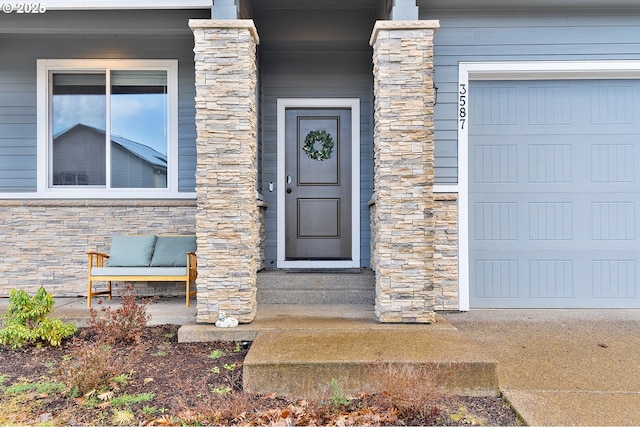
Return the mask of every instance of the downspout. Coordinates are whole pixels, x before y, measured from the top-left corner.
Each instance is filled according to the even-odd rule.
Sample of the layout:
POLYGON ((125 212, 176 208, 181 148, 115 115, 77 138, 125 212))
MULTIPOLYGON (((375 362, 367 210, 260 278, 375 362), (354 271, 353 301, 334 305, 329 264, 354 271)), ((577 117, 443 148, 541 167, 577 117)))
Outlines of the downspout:
POLYGON ((240 0, 212 0, 211 15, 211 19, 222 19, 235 20, 240 18, 240 0))
POLYGON ((419 9, 416 4, 416 0, 391 0, 391 6, 389 10, 389 20, 393 20, 398 21, 402 20, 405 21, 413 21, 419 19, 419 9))

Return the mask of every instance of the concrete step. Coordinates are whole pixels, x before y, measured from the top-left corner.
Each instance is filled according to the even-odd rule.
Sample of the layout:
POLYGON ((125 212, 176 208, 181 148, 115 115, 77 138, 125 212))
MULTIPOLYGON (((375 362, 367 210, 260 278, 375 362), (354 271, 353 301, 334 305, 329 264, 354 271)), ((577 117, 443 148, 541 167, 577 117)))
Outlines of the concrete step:
POLYGON ((385 364, 401 365, 406 364, 429 369, 440 382, 438 391, 475 395, 497 395, 498 389, 497 362, 464 333, 458 330, 441 316, 436 314, 436 324, 383 324, 376 321, 373 304, 311 305, 259 304, 256 318, 252 323, 240 325, 235 328, 216 328, 213 324, 192 323, 183 325, 178 332, 179 342, 216 341, 253 341, 243 366, 243 378, 245 390, 258 393, 274 393, 295 397, 302 397, 330 392, 332 379, 336 378, 341 391, 346 394, 377 390, 373 370, 385 364))
POLYGON ((498 386, 497 361, 487 356, 481 348, 473 345, 460 331, 439 329, 417 331, 392 329, 380 330, 364 330, 298 331, 263 332, 259 334, 253 343, 243 365, 243 382, 245 391, 260 394, 275 393, 279 395, 295 397, 316 396, 331 396, 333 379, 337 381, 340 391, 346 395, 367 392, 385 391, 385 369, 390 365, 402 372, 401 367, 409 365, 418 378, 406 379, 413 387, 430 388, 435 393, 447 393, 478 396, 495 396, 499 393, 498 386))
POLYGON ((257 276, 257 304, 374 304, 375 296, 375 276, 371 270, 362 269, 351 269, 349 270, 320 270, 316 271, 300 270, 277 270, 260 272, 257 276))

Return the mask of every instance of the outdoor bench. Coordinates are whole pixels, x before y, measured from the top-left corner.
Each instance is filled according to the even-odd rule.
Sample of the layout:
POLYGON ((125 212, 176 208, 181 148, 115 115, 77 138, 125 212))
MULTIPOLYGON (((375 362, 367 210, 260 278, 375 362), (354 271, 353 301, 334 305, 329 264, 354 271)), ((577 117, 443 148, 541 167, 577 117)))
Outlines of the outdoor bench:
POLYGON ((196 294, 195 286, 191 287, 197 276, 196 243, 196 235, 114 235, 109 254, 97 252, 88 252, 88 307, 91 307, 93 297, 99 295, 107 295, 112 298, 112 281, 146 282, 150 281, 183 282, 186 287, 186 307, 190 306, 190 297, 196 294), (94 291, 92 283, 97 281, 107 282, 107 290, 101 291, 94 291))

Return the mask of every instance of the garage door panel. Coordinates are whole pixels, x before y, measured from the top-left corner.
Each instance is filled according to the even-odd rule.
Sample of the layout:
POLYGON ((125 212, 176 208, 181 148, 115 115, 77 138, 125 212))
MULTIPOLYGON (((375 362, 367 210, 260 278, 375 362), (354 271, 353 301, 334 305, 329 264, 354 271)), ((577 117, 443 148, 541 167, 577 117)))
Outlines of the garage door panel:
POLYGON ((478 109, 491 109, 471 121, 469 132, 469 216, 471 307, 534 307, 640 307, 639 272, 640 224, 639 159, 640 126, 633 112, 632 97, 640 94, 640 84, 636 81, 536 81, 532 82, 473 82, 470 93, 471 113, 474 117, 478 109))
POLYGON ((610 254, 605 257, 596 257, 581 261, 563 258, 564 252, 533 253, 528 256, 521 256, 517 259, 507 253, 493 253, 488 258, 486 252, 476 257, 471 267, 471 279, 481 285, 471 289, 475 308, 559 308, 638 307, 638 260, 625 258, 612 259, 610 254))

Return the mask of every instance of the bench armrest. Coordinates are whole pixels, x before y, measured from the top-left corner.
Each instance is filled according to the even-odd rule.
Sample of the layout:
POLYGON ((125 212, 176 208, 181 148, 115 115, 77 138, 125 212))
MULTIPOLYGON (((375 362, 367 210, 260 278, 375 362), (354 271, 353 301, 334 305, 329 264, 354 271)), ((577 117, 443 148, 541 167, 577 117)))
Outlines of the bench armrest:
POLYGON ((191 279, 195 279, 197 275, 197 260, 195 252, 188 252, 186 253, 187 259, 187 273, 190 277, 191 279))
POLYGON ((88 256, 89 266, 89 268, 94 267, 104 267, 105 262, 109 257, 109 255, 104 253, 98 252, 87 252, 88 256))

